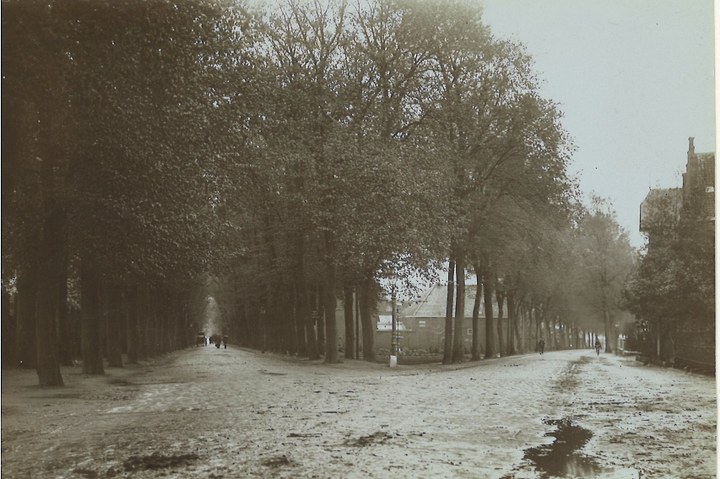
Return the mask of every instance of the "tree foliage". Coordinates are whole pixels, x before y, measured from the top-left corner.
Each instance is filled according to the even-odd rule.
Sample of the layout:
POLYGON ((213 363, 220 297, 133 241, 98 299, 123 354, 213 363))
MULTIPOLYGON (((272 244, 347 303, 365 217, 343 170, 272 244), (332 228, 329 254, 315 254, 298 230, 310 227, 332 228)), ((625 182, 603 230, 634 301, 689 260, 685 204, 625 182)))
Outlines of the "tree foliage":
POLYGON ((669 194, 656 196, 654 206, 658 213, 645 226, 648 236, 648 241, 639 259, 639 264, 624 292, 626 306, 637 318, 634 338, 647 355, 665 360, 676 361, 676 342, 684 342, 684 357, 698 361, 689 365, 706 367, 710 357, 714 355, 715 293, 715 241, 714 222, 708 220, 708 213, 714 211, 714 205, 704 204, 707 193, 701 184, 699 188, 690 188, 685 192, 682 206, 678 209, 676 197, 669 194))
MULTIPOLYGON (((357 307, 344 309, 348 337, 354 321, 362 323, 363 358, 373 360, 373 312, 384 285, 412 284, 415 277, 433 278, 440 263, 457 264, 457 315, 445 333, 449 341, 455 336, 448 360, 462 361, 463 279, 469 267, 481 273, 483 284, 516 301, 511 310, 570 316, 566 298, 570 287, 561 276, 574 241, 584 244, 606 233, 621 244, 623 236, 597 213, 586 216, 577 233, 577 187, 566 171, 573 145, 562 126, 559 106, 541 96, 531 60, 520 44, 494 39, 479 7, 465 2, 379 0, 363 3, 286 0, 272 5, 126 0, 119 2, 3 2, 3 108, 16 112, 3 127, 3 172, 10 172, 2 203, 14 212, 4 216, 4 272, 31 297, 47 297, 43 311, 17 319, 29 336, 35 321, 45 335, 64 319, 51 312, 67 308, 67 283, 81 285, 83 364, 86 373, 102 373, 104 357, 117 366, 121 349, 129 359, 189 344, 207 313, 207 301, 213 297, 214 324, 243 345, 338 361, 337 299, 357 307), (38 282, 37 248, 58 261, 42 261, 54 282, 38 282), (50 239, 57 239, 63 248, 49 250, 50 239)), ((605 299, 618 300, 614 281, 605 299)), ((493 353, 493 340, 487 339, 486 356, 493 353)))

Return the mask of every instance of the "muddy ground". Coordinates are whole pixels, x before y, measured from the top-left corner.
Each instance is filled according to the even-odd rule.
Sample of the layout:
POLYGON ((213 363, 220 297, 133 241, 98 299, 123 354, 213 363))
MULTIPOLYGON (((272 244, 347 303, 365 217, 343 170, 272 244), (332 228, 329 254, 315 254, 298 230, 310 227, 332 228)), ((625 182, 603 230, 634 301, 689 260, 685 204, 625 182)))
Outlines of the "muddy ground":
POLYGON ((716 478, 716 385, 713 377, 644 365, 628 358, 582 350, 510 357, 454 366, 430 365, 401 366, 397 369, 350 360, 336 366, 232 348, 193 347, 124 369, 110 369, 101 377, 85 377, 79 368, 64 368, 65 388, 40 389, 33 371, 5 370, 2 375, 2 478, 24 478, 297 477, 304 478, 539 478, 564 477, 653 478, 716 478))

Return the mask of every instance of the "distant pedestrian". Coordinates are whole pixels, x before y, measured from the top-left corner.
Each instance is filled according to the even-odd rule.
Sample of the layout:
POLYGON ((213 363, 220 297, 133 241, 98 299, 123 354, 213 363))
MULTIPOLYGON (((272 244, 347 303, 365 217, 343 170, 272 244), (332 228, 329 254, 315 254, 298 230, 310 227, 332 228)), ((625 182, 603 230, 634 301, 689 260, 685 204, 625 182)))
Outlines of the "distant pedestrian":
POLYGON ((595 342, 595 348, 597 356, 599 356, 600 351, 602 346, 600 341, 598 337, 595 342))
POLYGON ((545 342, 544 339, 540 339, 538 343, 538 350, 541 355, 544 353, 545 342))
POLYGON ((225 350, 226 348, 227 350, 227 343, 228 337, 227 335, 223 335, 222 338, 222 342, 225 350))

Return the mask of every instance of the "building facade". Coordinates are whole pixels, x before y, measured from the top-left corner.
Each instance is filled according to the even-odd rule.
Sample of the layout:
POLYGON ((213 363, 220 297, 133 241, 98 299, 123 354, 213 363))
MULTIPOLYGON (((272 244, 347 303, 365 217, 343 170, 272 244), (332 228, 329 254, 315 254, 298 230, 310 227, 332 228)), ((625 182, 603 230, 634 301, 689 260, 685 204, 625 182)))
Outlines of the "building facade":
MULTIPOLYGON (((712 280, 706 278, 714 273, 714 244, 715 212, 715 153, 696 153, 693 138, 689 137, 687 159, 681 187, 650 190, 640 207, 639 229, 647 236, 647 255, 656 253, 655 258, 665 258, 667 268, 676 284, 672 291, 684 291, 669 300, 675 302, 673 312, 664 317, 656 313, 649 321, 649 332, 652 336, 644 340, 649 347, 647 353, 659 359, 679 365, 714 369, 715 357, 714 318, 708 318, 707 310, 694 307, 714 300, 707 291, 703 291, 712 280)), ((658 271, 661 277, 664 271, 658 271)))

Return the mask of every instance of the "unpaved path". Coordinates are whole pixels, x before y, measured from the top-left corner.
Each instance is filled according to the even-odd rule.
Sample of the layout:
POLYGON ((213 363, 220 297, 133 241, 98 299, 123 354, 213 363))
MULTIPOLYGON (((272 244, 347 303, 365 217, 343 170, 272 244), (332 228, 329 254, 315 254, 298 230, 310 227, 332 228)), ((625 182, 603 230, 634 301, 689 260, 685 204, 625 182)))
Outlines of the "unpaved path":
POLYGON ((435 478, 439 477, 516 478, 555 477, 524 456, 540 451, 555 439, 547 435, 567 424, 570 432, 580 431, 585 439, 572 452, 577 477, 590 470, 593 477, 634 478, 644 471, 644 477, 715 478, 716 395, 714 378, 640 365, 629 359, 582 350, 512 357, 454 366, 411 366, 390 370, 386 366, 352 361, 334 366, 234 349, 198 348, 180 351, 141 365, 108 371, 104 377, 85 377, 76 369, 65 369, 66 388, 40 390, 34 372, 4 370, 2 380, 2 476, 7 478, 202 477, 435 478))

